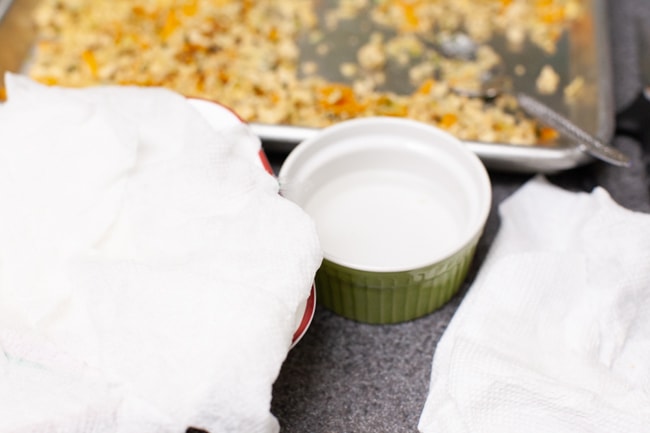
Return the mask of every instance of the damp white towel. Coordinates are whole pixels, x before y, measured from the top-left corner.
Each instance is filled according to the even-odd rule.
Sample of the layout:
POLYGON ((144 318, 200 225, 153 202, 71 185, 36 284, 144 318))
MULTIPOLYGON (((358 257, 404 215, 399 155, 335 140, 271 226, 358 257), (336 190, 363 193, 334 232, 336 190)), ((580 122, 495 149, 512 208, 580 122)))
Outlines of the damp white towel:
POLYGON ((476 279, 444 334, 434 354, 429 393, 419 423, 420 432, 453 433, 566 432, 613 433, 650 432, 650 215, 632 212, 616 204, 604 189, 598 187, 590 193, 572 193, 554 186, 537 176, 500 205, 501 225, 496 239, 476 279))
POLYGON ((278 432, 278 422, 270 412, 272 386, 289 349, 298 311, 308 296, 321 253, 313 223, 298 207, 279 196, 277 182, 255 162, 261 144, 246 126, 237 122, 217 131, 185 98, 161 88, 103 87, 74 90, 41 86, 23 76, 6 75, 8 99, 0 108, 0 433, 183 432, 190 426, 214 432, 278 432))

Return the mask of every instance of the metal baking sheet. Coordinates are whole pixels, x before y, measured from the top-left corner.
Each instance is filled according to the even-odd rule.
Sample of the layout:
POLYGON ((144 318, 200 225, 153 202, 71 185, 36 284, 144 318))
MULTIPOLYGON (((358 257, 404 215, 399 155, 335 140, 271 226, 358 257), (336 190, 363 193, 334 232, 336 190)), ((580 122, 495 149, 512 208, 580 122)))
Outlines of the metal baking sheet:
MULTIPOLYGON (((605 142, 609 142, 613 134, 613 97, 606 2, 602 0, 584 0, 584 14, 568 30, 557 43, 557 51, 552 55, 546 54, 529 42, 522 50, 515 52, 508 49, 504 38, 497 36, 490 41, 490 45, 501 55, 508 70, 507 74, 512 78, 513 91, 523 92, 534 96, 563 114, 583 129, 605 142), (539 95, 535 87, 536 72, 545 65, 550 65, 561 76, 559 90, 550 96, 539 95), (582 77, 588 93, 568 105, 563 98, 561 89, 576 77, 582 77), (519 77, 513 71, 516 65, 524 65, 528 71, 536 71, 519 77)), ((490 142, 465 141, 467 145, 478 155, 489 168, 504 171, 529 173, 533 172, 550 173, 570 169, 594 161, 590 157, 577 148, 576 144, 564 137, 559 137, 552 146, 544 145, 525 146, 490 142)), ((299 142, 319 131, 315 129, 302 127, 253 124, 253 128, 258 135, 266 139, 266 148, 288 153, 299 142)), ((335 75, 338 67, 335 62, 330 62, 331 75, 335 75)), ((346 47, 345 39, 334 42, 338 47, 346 47)), ((347 26, 346 31, 352 28, 364 29, 365 25, 347 26)), ((318 2, 322 6, 332 2, 318 2)))
MULTIPOLYGON (((587 97, 580 98, 569 105, 564 102, 561 91, 541 99, 584 129, 607 143, 611 140, 613 133, 613 98, 606 0, 584 0, 585 13, 558 41, 556 54, 548 55, 532 45, 518 52, 508 51, 505 41, 494 38, 491 44, 502 56, 507 67, 512 68, 523 63, 529 71, 539 70, 545 64, 551 65, 560 76, 560 88, 578 76, 584 78, 587 97)), ((553 146, 544 145, 524 146, 501 143, 466 141, 467 145, 478 155, 489 168, 497 170, 530 173, 534 172, 549 173, 570 169, 591 162, 591 158, 579 150, 577 146, 561 136, 553 146)), ((32 11, 38 0, 0 0, 0 71, 23 72, 36 36, 31 19, 32 11)), ((272 152, 289 152, 301 141, 318 132, 316 128, 309 128, 292 125, 275 125, 251 123, 252 130, 263 139, 265 148, 272 152)), ((513 77, 513 90, 525 92, 537 96, 533 73, 519 78, 510 70, 509 75, 513 77)))

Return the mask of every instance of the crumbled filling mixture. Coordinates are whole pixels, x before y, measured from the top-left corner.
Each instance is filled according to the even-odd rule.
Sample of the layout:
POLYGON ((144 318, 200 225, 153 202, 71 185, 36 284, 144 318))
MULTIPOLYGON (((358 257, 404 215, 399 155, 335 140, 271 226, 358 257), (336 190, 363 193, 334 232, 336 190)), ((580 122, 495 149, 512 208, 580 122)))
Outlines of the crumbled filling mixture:
POLYGON ((550 65, 545 65, 541 70, 539 75, 536 80, 536 86, 538 93, 547 95, 553 94, 557 91, 560 80, 560 77, 550 65))
POLYGON ((568 25, 582 13, 580 0, 461 0, 451 1, 401 0, 330 0, 332 6, 323 17, 316 13, 316 0, 42 0, 35 16, 39 37, 29 75, 44 83, 78 87, 100 84, 163 86, 188 96, 212 99, 230 107, 247 121, 271 124, 322 127, 349 118, 374 115, 406 116, 438 126, 462 139, 527 145, 543 143, 555 135, 518 112, 515 99, 506 94, 491 100, 469 96, 457 89, 479 89, 483 75, 501 61, 498 55, 486 42, 496 33, 502 34, 515 49, 527 39, 551 55, 555 51, 557 41, 568 25), (341 63, 337 69, 346 80, 332 81, 321 75, 315 61, 301 61, 299 40, 308 40, 323 57, 337 49, 322 42, 323 32, 336 31, 341 22, 357 18, 361 14, 367 14, 374 24, 387 32, 372 32, 360 43, 354 60, 341 63), (450 35, 461 29, 479 46, 470 58, 458 58, 442 55, 429 35, 450 35), (387 89, 385 68, 390 62, 407 66, 411 92, 399 94, 387 89))

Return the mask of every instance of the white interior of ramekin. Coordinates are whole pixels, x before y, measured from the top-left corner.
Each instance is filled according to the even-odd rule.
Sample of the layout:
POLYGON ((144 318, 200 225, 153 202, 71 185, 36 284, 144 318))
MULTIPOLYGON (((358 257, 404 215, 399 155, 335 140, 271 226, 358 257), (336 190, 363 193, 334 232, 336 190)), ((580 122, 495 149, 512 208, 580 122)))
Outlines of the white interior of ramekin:
POLYGON ((489 177, 482 163, 458 139, 434 127, 407 119, 376 117, 347 121, 328 128, 297 146, 286 159, 278 175, 283 196, 298 204, 315 220, 326 259, 354 269, 377 272, 393 272, 422 268, 438 262, 452 255, 464 247, 481 232, 490 210, 491 192, 489 177))

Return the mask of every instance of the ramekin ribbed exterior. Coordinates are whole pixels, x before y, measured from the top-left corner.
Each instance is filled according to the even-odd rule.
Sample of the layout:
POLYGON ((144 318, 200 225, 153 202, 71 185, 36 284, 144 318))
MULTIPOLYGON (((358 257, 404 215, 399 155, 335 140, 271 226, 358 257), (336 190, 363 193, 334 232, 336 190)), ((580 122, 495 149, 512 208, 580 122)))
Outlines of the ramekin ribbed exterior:
POLYGON ((424 268, 398 272, 371 272, 355 270, 332 262, 325 258, 316 276, 316 284, 319 302, 323 306, 344 317, 357 321, 373 324, 391 324, 412 320, 428 314, 441 307, 457 293, 465 279, 473 258, 479 236, 476 236, 470 243, 453 255, 441 261, 424 268))

